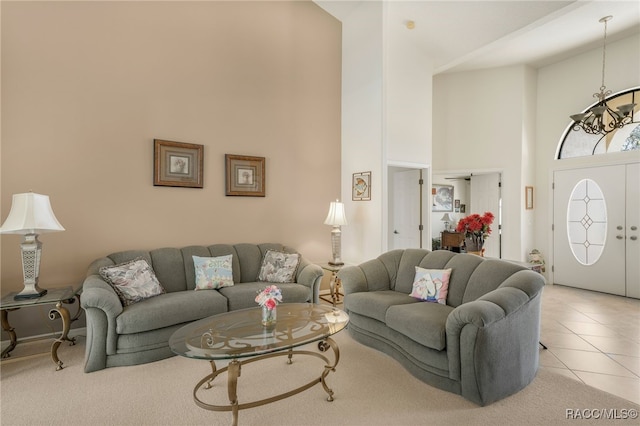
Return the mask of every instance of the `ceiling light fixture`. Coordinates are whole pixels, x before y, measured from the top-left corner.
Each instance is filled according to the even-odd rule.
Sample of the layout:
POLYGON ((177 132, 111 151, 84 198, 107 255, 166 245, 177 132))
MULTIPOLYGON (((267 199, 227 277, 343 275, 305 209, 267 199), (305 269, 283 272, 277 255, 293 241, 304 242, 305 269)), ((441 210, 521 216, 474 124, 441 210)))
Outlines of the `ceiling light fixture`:
POLYGON ((600 19, 599 22, 604 23, 604 32, 602 62, 602 81, 599 93, 592 94, 599 100, 596 104, 585 112, 579 114, 575 114, 570 116, 574 121, 573 126, 573 130, 577 131, 582 130, 589 134, 600 134, 605 135, 624 126, 632 122, 632 112, 636 104, 632 103, 619 106, 615 112, 605 102, 606 97, 612 94, 611 90, 607 90, 604 82, 605 76, 606 43, 607 27, 607 22, 613 18, 609 15, 600 19))

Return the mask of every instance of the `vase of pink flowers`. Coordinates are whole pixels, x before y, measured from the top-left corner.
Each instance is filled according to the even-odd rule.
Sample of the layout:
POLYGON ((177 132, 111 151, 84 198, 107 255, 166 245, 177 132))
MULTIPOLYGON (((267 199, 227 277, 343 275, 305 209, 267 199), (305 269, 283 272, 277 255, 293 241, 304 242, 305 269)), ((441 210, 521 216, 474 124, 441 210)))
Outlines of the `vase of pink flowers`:
POLYGON ((265 327, 274 326, 277 319, 277 304, 282 301, 282 294, 280 289, 275 285, 271 285, 267 287, 256 296, 255 300, 262 308, 262 323, 265 327))

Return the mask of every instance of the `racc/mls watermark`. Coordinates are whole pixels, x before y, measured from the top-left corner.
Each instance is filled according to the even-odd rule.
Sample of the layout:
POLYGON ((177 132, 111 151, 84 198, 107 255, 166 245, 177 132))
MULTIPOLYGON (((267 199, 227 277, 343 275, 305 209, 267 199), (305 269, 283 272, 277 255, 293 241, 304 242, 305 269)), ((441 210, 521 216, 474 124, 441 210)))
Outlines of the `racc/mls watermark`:
POLYGON ((614 409, 600 408, 580 409, 568 408, 565 415, 566 419, 575 420, 617 420, 638 419, 638 410, 634 408, 628 409, 614 409))

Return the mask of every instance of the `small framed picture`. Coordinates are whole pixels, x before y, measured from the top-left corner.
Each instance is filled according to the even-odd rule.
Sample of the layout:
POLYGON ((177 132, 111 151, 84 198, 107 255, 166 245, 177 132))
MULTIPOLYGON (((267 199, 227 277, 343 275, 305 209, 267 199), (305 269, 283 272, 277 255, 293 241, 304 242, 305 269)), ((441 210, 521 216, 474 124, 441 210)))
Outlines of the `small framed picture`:
POLYGON ((188 187, 195 188, 203 188, 203 145, 194 144, 154 139, 154 186, 188 187))
POLYGON ((466 204, 461 204, 460 207, 460 213, 466 213, 466 204))
POLYGON ((260 157, 226 154, 225 155, 226 187, 226 196, 244 196, 265 197, 265 157, 260 157))
POLYGON ((432 212, 453 212, 454 200, 454 189, 453 185, 444 185, 434 184, 432 187, 432 212))
POLYGON ((459 209, 461 204, 460 200, 458 199, 457 198, 454 202, 454 205, 456 209, 459 209))
POLYGON ((527 210, 535 208, 534 207, 534 203, 533 194, 534 190, 533 186, 526 186, 525 189, 525 207, 527 210))
POLYGON ((352 192, 352 201, 371 201, 371 172, 369 171, 367 172, 353 173, 352 192))

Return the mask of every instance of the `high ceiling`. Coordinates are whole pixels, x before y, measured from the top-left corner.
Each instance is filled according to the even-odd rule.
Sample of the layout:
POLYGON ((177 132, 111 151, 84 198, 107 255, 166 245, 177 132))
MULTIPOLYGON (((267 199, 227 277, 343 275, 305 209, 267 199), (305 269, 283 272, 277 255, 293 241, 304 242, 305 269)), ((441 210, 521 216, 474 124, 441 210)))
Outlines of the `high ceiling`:
MULTIPOLYGON (((411 33, 405 39, 412 39, 434 61, 435 73, 450 72, 519 64, 528 64, 535 67, 547 65, 602 45, 604 26, 598 19, 611 14, 613 18, 607 25, 607 43, 635 34, 640 35, 640 0, 613 1, 607 0, 591 1, 587 0, 569 1, 551 0, 513 1, 474 1, 386 0, 384 4, 386 20, 385 31, 406 31, 411 33), (415 22, 414 29, 407 29, 407 21, 415 22)), ((355 8, 364 1, 382 1, 378 0, 315 0, 317 4, 341 21, 346 20, 355 8)))

